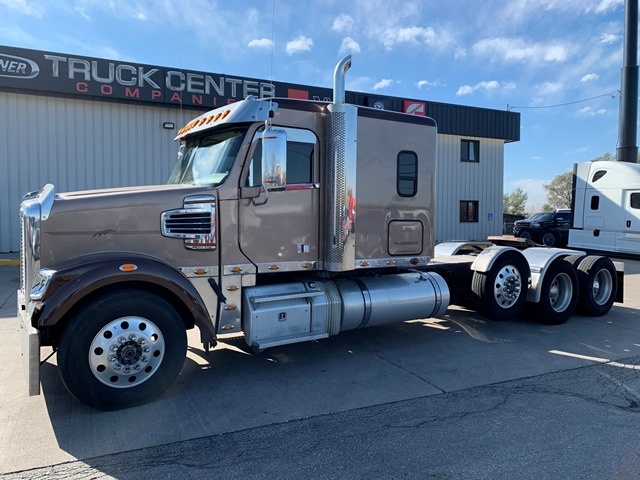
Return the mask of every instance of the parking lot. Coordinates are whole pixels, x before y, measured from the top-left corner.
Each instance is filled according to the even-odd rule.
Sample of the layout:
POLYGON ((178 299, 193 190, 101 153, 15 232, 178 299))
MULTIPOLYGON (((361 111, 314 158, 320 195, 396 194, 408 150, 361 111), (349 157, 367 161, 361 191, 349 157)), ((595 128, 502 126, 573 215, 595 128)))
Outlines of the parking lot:
POLYGON ((188 357, 177 383, 152 404, 114 412, 93 411, 71 398, 59 379, 53 355, 42 367, 42 396, 26 397, 20 362, 15 299, 19 273, 17 265, 0 265, 0 474, 12 478, 39 478, 48 475, 83 478, 255 478, 393 478, 568 478, 562 472, 574 472, 574 478, 630 478, 639 471, 638 431, 640 406, 640 309, 640 262, 625 260, 625 304, 616 304, 608 315, 598 318, 576 316, 562 326, 547 326, 525 319, 504 323, 492 322, 473 312, 452 307, 444 317, 346 333, 320 341, 274 348, 257 355, 246 351, 241 338, 233 338, 205 355, 196 331, 190 332, 188 357))

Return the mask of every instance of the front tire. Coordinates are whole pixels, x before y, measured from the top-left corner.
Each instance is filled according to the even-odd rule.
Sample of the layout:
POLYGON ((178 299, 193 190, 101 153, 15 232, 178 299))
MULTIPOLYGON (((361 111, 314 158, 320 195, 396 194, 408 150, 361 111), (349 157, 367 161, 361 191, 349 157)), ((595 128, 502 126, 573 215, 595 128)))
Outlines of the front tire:
POLYGON ((576 271, 573 265, 569 262, 563 259, 559 259, 552 263, 545 274, 541 287, 540 301, 534 305, 535 315, 540 322, 551 325, 558 325, 566 322, 574 312, 578 298, 578 279, 576 271))
POLYGON ((62 381, 73 396, 90 407, 102 410, 116 410, 146 403, 164 392, 173 382, 183 366, 186 353, 186 333, 184 325, 176 310, 165 300, 149 292, 137 290, 120 290, 102 295, 78 311, 71 319, 61 334, 58 344, 58 363, 62 381))
POLYGON ((510 251, 502 254, 487 273, 474 272, 472 280, 472 290, 481 303, 481 309, 486 316, 497 321, 503 321, 513 317, 519 313, 525 301, 528 289, 529 268, 527 262, 519 253, 510 251))

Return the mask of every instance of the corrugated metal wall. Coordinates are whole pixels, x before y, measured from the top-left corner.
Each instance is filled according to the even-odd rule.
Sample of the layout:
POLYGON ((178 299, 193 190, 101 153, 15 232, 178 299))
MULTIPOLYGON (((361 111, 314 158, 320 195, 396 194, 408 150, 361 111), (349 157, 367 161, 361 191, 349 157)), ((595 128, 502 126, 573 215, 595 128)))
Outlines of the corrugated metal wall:
POLYGON ((177 144, 172 141, 178 129, 203 111, 153 106, 125 104, 0 92, 0 164, 3 168, 0 174, 0 252, 19 251, 19 228, 18 209, 23 193, 39 189, 47 183, 53 183, 57 191, 70 191, 96 188, 165 183, 173 168, 177 153, 177 144), (162 122, 174 122, 175 130, 162 129, 162 122))
POLYGON ((486 240, 488 235, 502 235, 503 209, 504 140, 468 137, 439 134, 438 138, 436 184, 436 213, 435 234, 437 242, 452 240, 486 240), (461 162, 461 142, 462 138, 470 140, 479 140, 480 149, 479 162, 461 162), (460 222, 460 213, 459 208, 461 200, 478 201, 478 222, 460 222))
MULTIPOLYGON (((165 183, 172 170, 177 154, 177 146, 173 139, 178 129, 203 111, 154 106, 117 103, 0 92, 0 161, 4 174, 0 173, 0 252, 19 251, 19 228, 18 209, 23 193, 37 190, 47 183, 53 183, 59 192, 97 188, 165 183), (162 128, 162 122, 174 122, 177 129, 167 130, 162 128)), ((438 146, 436 208, 436 242, 458 239, 483 241, 487 236, 502 233, 502 210, 504 141, 485 138, 463 137, 480 140, 480 162, 460 162, 460 136, 438 134, 438 146), (459 204, 460 200, 477 200, 479 204, 479 222, 462 224, 459 219, 459 204)))

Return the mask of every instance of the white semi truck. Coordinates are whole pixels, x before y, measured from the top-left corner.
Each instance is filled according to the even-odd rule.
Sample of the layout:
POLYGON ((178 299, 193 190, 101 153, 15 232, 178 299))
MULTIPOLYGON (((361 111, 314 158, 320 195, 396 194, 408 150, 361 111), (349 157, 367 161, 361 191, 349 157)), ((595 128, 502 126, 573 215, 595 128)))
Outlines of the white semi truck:
POLYGON ((436 123, 429 118, 345 104, 344 81, 352 60, 348 56, 335 66, 333 103, 288 99, 248 99, 202 114, 180 130, 178 163, 167 185, 60 193, 51 184, 25 197, 21 207, 21 268, 18 308, 23 358, 30 394, 40 393, 41 348, 50 347, 57 353, 58 368, 65 386, 78 400, 97 409, 119 409, 148 402, 170 387, 183 366, 187 348, 186 329, 197 327, 206 350, 227 334, 243 335, 249 348, 261 350, 286 344, 326 338, 346 330, 443 315, 450 303, 469 304, 498 321, 517 315, 527 301, 534 319, 551 324, 566 322, 577 306, 587 315, 606 315, 614 301, 621 301, 623 270, 606 257, 590 256, 576 250, 453 243, 434 245, 436 123))
POLYGON ((616 161, 600 161, 574 164, 574 183, 572 191, 572 204, 573 218, 572 227, 569 231, 568 247, 587 250, 591 252, 601 252, 623 256, 640 256, 640 164, 616 161))

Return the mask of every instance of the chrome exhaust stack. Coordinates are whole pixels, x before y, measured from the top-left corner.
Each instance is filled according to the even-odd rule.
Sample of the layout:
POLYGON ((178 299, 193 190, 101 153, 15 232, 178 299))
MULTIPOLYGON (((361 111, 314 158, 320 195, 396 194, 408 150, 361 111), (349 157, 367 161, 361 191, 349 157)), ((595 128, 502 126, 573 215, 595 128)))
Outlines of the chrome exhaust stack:
POLYGON ((351 56, 347 55, 337 64, 334 71, 334 102, 328 105, 327 166, 327 222, 323 248, 324 256, 324 269, 333 272, 347 271, 355 269, 356 181, 357 137, 357 106, 346 103, 345 82, 346 73, 351 66, 351 56))

